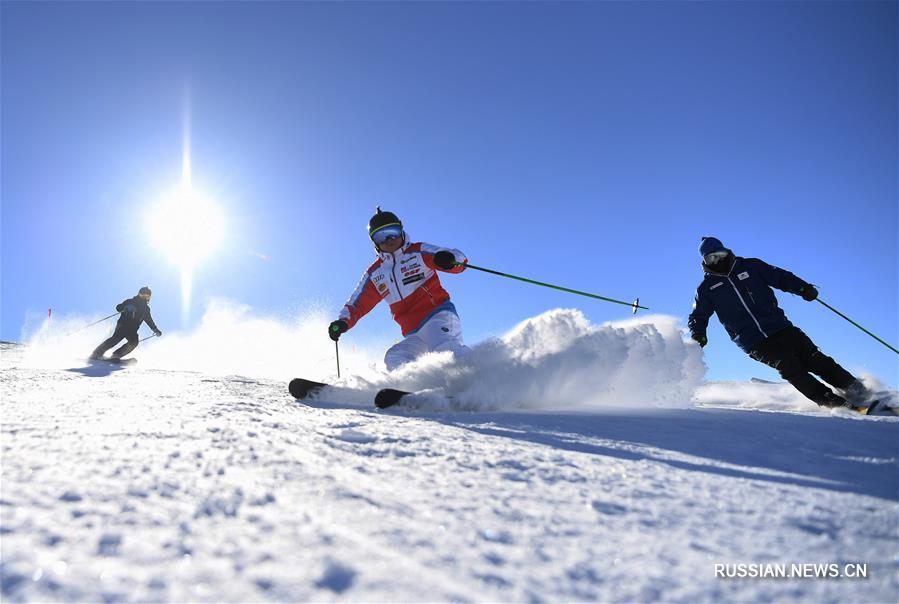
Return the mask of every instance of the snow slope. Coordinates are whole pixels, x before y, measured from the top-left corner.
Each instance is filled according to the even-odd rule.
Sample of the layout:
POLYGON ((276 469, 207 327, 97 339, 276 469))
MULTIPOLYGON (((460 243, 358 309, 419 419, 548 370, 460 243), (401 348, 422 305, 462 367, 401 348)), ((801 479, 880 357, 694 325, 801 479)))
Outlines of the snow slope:
MULTIPOLYGON (((404 387, 433 388, 454 398, 421 410, 375 411, 365 395, 299 404, 286 395, 286 378, 239 376, 161 366, 148 346, 133 367, 89 365, 81 361, 38 363, 23 346, 2 345, 2 479, 0 489, 3 601, 666 601, 888 602, 898 594, 899 418, 872 418, 787 405, 766 385, 702 384, 699 348, 683 343, 667 318, 594 327, 571 311, 552 311, 477 349, 465 363, 434 354, 398 378, 404 387), (715 564, 857 563, 868 564, 868 579, 726 579, 715 576, 715 564), (746 396, 777 401, 788 411, 732 409, 746 396)), ((387 379, 376 367, 361 368, 360 385, 374 389, 387 379)))

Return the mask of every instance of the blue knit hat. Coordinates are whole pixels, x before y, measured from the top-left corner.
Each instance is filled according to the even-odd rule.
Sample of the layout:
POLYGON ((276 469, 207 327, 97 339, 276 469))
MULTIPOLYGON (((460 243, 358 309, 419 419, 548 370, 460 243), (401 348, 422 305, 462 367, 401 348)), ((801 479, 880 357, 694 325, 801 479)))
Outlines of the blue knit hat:
POLYGON ((718 238, 710 237, 703 237, 699 250, 701 256, 704 257, 708 254, 727 249, 718 238))

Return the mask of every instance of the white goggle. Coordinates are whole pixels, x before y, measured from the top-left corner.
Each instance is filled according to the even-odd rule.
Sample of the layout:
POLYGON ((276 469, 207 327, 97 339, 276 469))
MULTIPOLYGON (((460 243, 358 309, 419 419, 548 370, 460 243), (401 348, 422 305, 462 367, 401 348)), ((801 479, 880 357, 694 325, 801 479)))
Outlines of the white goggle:
POLYGON ((378 229, 371 233, 370 237, 375 244, 380 246, 388 241, 396 239, 401 239, 403 235, 403 228, 401 224, 389 224, 378 229))
POLYGON ((729 252, 725 250, 721 250, 704 255, 704 263, 707 265, 713 265, 727 258, 729 254, 729 252))

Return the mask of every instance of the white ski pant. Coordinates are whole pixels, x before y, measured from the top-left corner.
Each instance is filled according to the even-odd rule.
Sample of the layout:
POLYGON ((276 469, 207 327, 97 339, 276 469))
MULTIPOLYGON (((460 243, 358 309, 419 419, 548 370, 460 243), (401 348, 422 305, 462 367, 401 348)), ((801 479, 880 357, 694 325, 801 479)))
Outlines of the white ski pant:
POLYGON ((451 351, 457 355, 463 355, 468 353, 470 349, 463 344, 461 322, 456 314, 450 311, 441 311, 429 319, 415 332, 411 334, 387 350, 384 359, 387 369, 391 371, 404 364, 414 360, 423 354, 430 352, 451 351))

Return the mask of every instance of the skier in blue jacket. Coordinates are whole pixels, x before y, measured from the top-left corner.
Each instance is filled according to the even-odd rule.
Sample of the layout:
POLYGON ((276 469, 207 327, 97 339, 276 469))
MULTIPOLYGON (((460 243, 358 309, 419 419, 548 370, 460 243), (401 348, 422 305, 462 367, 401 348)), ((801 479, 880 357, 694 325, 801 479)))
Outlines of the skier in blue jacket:
POLYGON ((778 304, 772 287, 800 296, 807 301, 814 301, 818 295, 816 288, 790 272, 768 264, 760 259, 737 257, 715 237, 703 237, 700 247, 705 277, 697 289, 693 310, 688 320, 691 337, 703 347, 707 344, 706 328, 712 313, 716 313, 732 340, 752 358, 770 366, 805 396, 821 406, 834 407, 841 406, 862 407, 871 396, 863 384, 830 357, 822 353, 806 334, 789 321, 778 304), (836 393, 810 374, 815 374, 840 392, 836 393))

